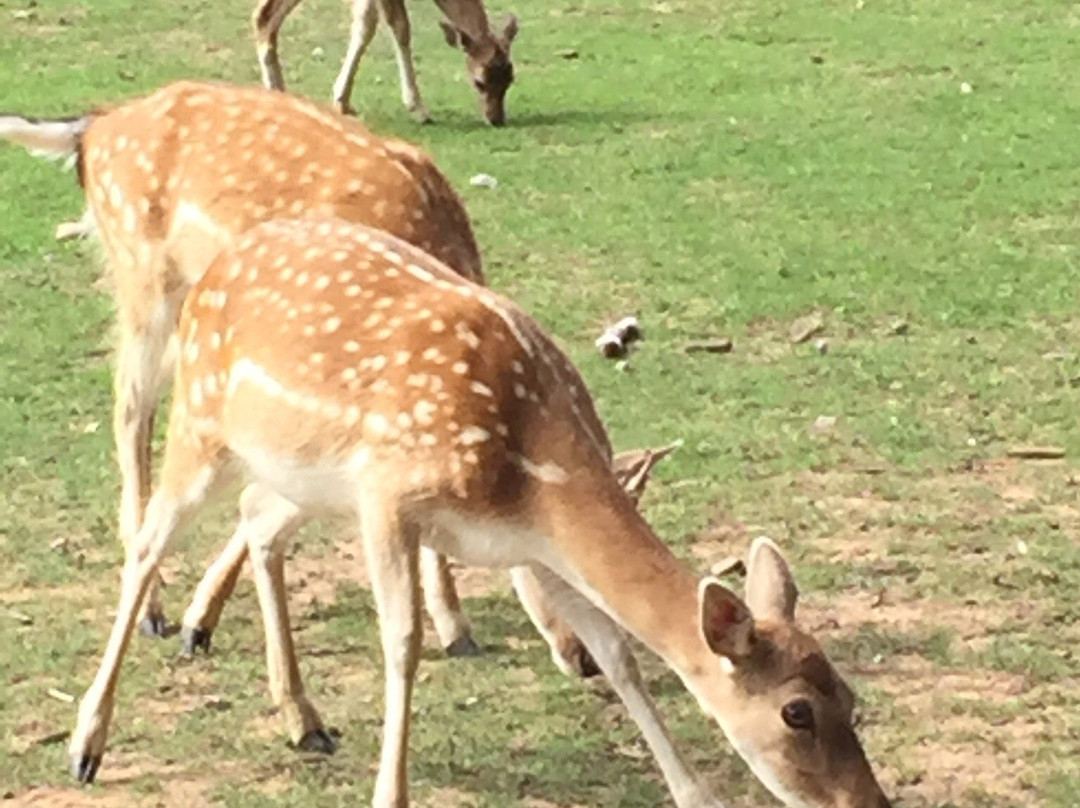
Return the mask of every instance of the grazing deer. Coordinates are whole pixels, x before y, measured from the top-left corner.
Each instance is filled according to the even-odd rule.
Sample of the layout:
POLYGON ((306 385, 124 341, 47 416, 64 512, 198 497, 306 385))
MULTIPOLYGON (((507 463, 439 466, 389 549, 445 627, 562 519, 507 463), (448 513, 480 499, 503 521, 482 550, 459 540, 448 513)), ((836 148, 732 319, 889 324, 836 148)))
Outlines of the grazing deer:
MULTIPOLYGON (((461 200, 425 153, 404 142, 377 137, 358 123, 286 94, 226 85, 181 82, 106 111, 71 120, 35 121, 15 116, 0 117, 0 137, 46 152, 75 155, 89 205, 88 216, 67 232, 89 229, 91 222, 101 237, 115 281, 119 328, 114 428, 122 480, 120 535, 126 548, 138 529, 150 487, 152 426, 162 381, 162 364, 183 297, 219 250, 252 225, 271 216, 329 215, 373 225, 410 241, 477 283, 483 281, 479 251, 461 200)), ((183 634, 187 649, 208 648, 221 607, 244 561, 242 536, 211 568, 185 618, 183 634)), ((444 559, 425 552, 423 566, 428 603, 441 643, 454 656, 477 652, 444 559)), ((541 626, 562 669, 587 675, 594 668, 578 641, 563 626, 545 621, 541 626)), ((144 604, 143 627, 148 634, 163 634, 165 619, 156 582, 144 604)), ((530 604, 530 613, 546 615, 542 604, 530 604)))
POLYGON ((79 780, 92 781, 103 756, 122 656, 135 625, 138 606, 175 534, 223 484, 241 474, 254 478, 243 520, 273 527, 252 529, 249 545, 270 648, 285 648, 271 677, 276 696, 291 705, 293 737, 321 724, 310 702, 294 700, 300 677, 292 657, 282 580, 283 552, 280 527, 310 508, 342 512, 356 518, 378 610, 385 671, 385 719, 373 808, 408 806, 406 765, 411 695, 421 647, 419 544, 477 565, 511 568, 515 578, 528 580, 582 639, 641 728, 679 808, 719 808, 720 804, 677 752, 638 671, 628 637, 633 634, 670 665, 762 781, 789 806, 823 808, 884 808, 888 805, 851 725, 852 695, 815 640, 794 624, 797 590, 780 552, 765 539, 751 547, 745 602, 711 576, 699 581, 652 532, 614 476, 608 439, 578 371, 538 325, 505 299, 461 277, 404 241, 364 226, 311 218, 268 221, 252 229, 219 256, 185 301, 179 328, 180 348, 162 477, 124 569, 117 616, 99 671, 82 702, 69 753, 79 780))
MULTIPOLYGON (((440 22, 447 43, 465 52, 467 74, 472 85, 478 94, 482 113, 490 124, 501 127, 505 122, 505 95, 514 79, 510 50, 518 31, 518 18, 509 14, 497 35, 491 31, 482 0, 434 0, 447 20, 440 22)), ((352 21, 348 49, 340 72, 334 84, 333 101, 339 111, 349 114, 354 79, 361 59, 374 36, 380 15, 393 32, 403 103, 419 122, 427 122, 431 119, 421 99, 416 79, 411 50, 411 27, 404 0, 351 0, 352 21)), ((299 4, 300 0, 259 0, 253 19, 257 48, 264 86, 282 91, 285 85, 277 50, 279 30, 289 13, 299 4)))

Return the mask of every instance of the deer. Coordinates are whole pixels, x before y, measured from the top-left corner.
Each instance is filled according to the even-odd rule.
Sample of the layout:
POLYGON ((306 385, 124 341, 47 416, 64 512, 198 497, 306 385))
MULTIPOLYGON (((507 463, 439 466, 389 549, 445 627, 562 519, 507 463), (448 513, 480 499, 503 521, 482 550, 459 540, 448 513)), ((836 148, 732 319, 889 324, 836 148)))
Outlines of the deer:
MULTIPOLYGON (((168 349, 181 301, 218 251, 254 223, 271 216, 318 214, 365 222, 409 240, 475 282, 484 283, 481 258, 464 205, 426 153, 402 141, 378 137, 357 122, 285 93, 213 83, 177 82, 144 97, 75 118, 50 121, 0 115, 0 137, 49 154, 74 157, 89 206, 78 224, 60 226, 58 236, 95 230, 100 237, 114 281, 119 325, 115 385, 114 435, 122 480, 119 535, 126 548, 136 534, 150 490, 152 428, 159 394, 168 376, 168 349)), ((244 561, 246 539, 235 536, 208 571, 183 619, 181 635, 185 651, 209 650, 212 634, 244 561)), ((478 654, 444 557, 425 550, 422 556, 427 603, 441 644, 451 657, 478 654)), ((528 610, 551 645, 554 662, 566 673, 589 677, 597 671, 580 642, 529 593, 528 610)), ((141 623, 144 634, 162 636, 167 626, 157 581, 144 602, 141 623)), ((324 751, 330 748, 329 738, 315 736, 304 743, 324 751)))
POLYGON ((471 565, 504 568, 536 590, 584 643, 641 730, 678 808, 719 808, 721 804, 678 751, 643 681, 629 640, 634 636, 673 670, 765 786, 792 808, 885 808, 889 806, 852 725, 853 694, 815 639, 794 620, 798 589, 779 548, 762 538, 751 545, 744 599, 710 576, 699 578, 654 533, 613 473, 611 444, 580 373, 547 333, 511 301, 458 275, 436 259, 388 233, 335 218, 264 220, 223 250, 185 300, 179 326, 179 353, 162 472, 124 569, 116 618, 97 673, 81 702, 68 753, 77 779, 92 782, 102 763, 122 661, 140 605, 172 540, 212 497, 238 476, 250 479, 243 517, 271 657, 271 687, 300 723, 320 721, 310 701, 295 703, 299 675, 289 636, 280 529, 313 510, 341 513, 354 520, 372 582, 384 667, 384 722, 372 808, 408 808, 407 756, 411 703, 421 641, 419 549, 422 544, 471 565))
MULTIPOLYGON (((489 124, 498 127, 506 124, 505 94, 515 79, 510 49, 520 27, 516 15, 507 15, 497 34, 491 30, 482 0, 434 0, 446 19, 439 22, 447 44, 465 53, 467 75, 478 96, 482 115, 489 124)), ((344 114, 352 113, 351 98, 355 76, 361 60, 375 34, 380 15, 393 34, 403 104, 418 122, 427 123, 432 119, 420 97, 411 50, 411 26, 404 0, 351 0, 351 23, 349 43, 342 67, 333 85, 333 103, 344 114)), ((285 86, 278 50, 279 31, 288 14, 299 5, 300 0, 260 0, 252 17, 263 85, 271 89, 283 90, 285 86)))

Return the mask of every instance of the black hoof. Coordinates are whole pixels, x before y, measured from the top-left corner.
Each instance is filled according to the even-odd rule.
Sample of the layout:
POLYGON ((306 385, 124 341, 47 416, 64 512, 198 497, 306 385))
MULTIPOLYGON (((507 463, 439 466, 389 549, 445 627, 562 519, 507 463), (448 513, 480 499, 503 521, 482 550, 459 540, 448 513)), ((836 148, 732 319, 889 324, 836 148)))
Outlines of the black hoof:
POLYGON ((102 760, 101 756, 92 757, 90 756, 83 756, 72 761, 72 772, 79 782, 84 784, 88 784, 93 782, 102 760))
POLYGON ((181 630, 182 651, 184 655, 193 656, 197 651, 201 650, 205 653, 209 653, 211 649, 211 644, 212 630, 199 627, 194 627, 184 626, 181 630))
POLYGON ((146 616, 140 623, 140 631, 143 636, 160 638, 165 636, 167 627, 165 618, 163 614, 155 614, 146 616))
POLYGON ((295 747, 300 751, 313 752, 327 755, 331 755, 337 750, 337 740, 322 728, 306 732, 295 747))
POLYGON ((595 677, 601 675, 602 671, 589 651, 583 648, 574 663, 574 668, 582 678, 586 679, 595 677))
POLYGON ((474 640, 469 635, 465 635, 455 640, 445 648, 446 655, 453 658, 460 657, 475 657, 482 654, 482 650, 474 640))

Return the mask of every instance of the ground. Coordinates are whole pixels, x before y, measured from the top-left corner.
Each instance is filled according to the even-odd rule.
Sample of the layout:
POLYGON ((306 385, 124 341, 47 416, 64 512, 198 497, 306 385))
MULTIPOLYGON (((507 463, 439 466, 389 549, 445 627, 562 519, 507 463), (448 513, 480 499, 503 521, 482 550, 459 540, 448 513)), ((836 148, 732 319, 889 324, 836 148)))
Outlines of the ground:
MULTIPOLYGON (((684 442, 658 469, 641 506, 661 535, 699 570, 768 534, 790 554, 802 593, 800 620, 817 633, 860 696, 860 733, 888 791, 904 807, 1078 806, 1080 783, 1080 474, 1077 245, 1076 50, 1080 19, 1073 4, 998 0, 944 4, 921 0, 822 0, 809 4, 740 0, 538 0, 514 9, 522 20, 506 130, 482 127, 460 57, 443 44, 432 3, 411 3, 421 87, 436 124, 420 128, 400 106, 389 42, 381 33, 358 78, 355 104, 371 127, 424 144, 467 198, 493 286, 514 296, 556 335, 583 371, 618 448, 684 442), (591 342, 610 321, 635 312, 647 338, 624 372, 595 354, 591 342), (731 354, 685 353, 688 341, 729 337, 731 354), (1009 454, 1032 444, 1062 448, 1063 459, 1035 460, 1009 454), (795 345, 790 332, 816 314, 821 332, 795 345), (471 188, 467 178, 482 171, 498 178, 497 189, 471 188)), ((382 693, 374 612, 347 525, 313 525, 294 546, 289 569, 294 625, 310 692, 342 742, 333 759, 301 756, 286 746, 266 694, 260 625, 250 582, 242 581, 207 658, 180 659, 175 640, 137 640, 127 661, 110 749, 96 787, 73 789, 63 767, 77 697, 92 677, 115 602, 120 550, 115 538, 116 472, 109 433, 111 309, 96 247, 51 240, 56 223, 79 215, 81 202, 70 171, 0 147, 0 558, 0 796, 10 806, 354 805, 370 796, 382 693)), ((583 686, 558 675, 501 576, 467 570, 467 607, 485 656, 446 661, 428 636, 417 703, 411 778, 418 807, 643 806, 671 804, 626 715, 602 685, 583 686)), ((74 113, 187 76, 258 80, 245 2, 129 3, 118 0, 0 0, 0 107, 42 116, 74 113)), ((648 658, 650 682, 687 751, 732 808, 774 804, 669 674, 648 658)), ((342 4, 308 0, 282 31, 287 76, 295 90, 326 98, 345 44, 342 4)), ((223 503, 169 562, 166 604, 172 620, 228 530, 234 506, 223 503)))

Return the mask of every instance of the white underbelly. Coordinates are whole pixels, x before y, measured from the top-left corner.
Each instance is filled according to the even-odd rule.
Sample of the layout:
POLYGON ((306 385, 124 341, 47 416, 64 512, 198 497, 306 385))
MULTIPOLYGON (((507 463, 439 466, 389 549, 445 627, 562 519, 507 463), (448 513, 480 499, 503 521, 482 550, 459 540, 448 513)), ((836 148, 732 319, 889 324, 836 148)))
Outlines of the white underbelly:
POLYGON ((507 568, 521 565, 534 561, 543 562, 547 543, 538 535, 510 524, 491 520, 477 520, 449 510, 440 510, 432 516, 432 529, 424 531, 423 540, 426 545, 469 566, 493 568, 507 568))

